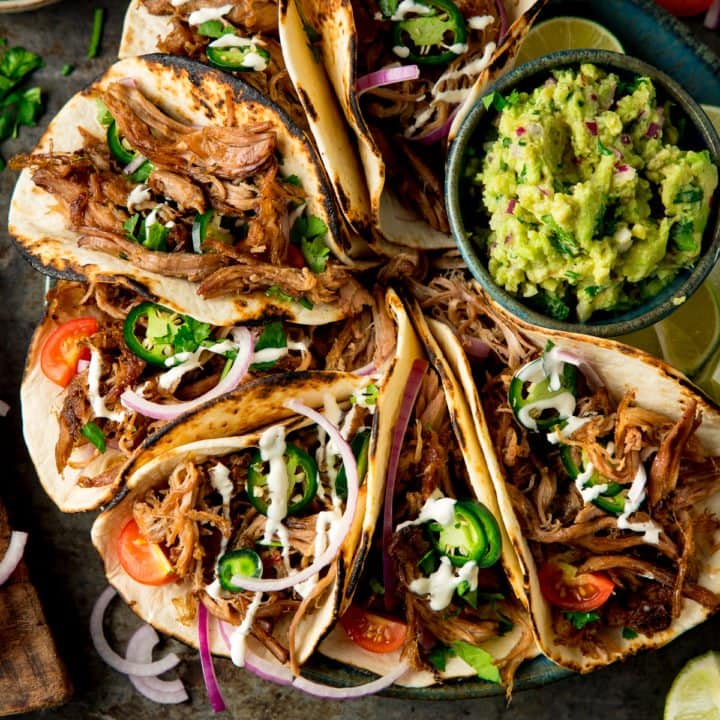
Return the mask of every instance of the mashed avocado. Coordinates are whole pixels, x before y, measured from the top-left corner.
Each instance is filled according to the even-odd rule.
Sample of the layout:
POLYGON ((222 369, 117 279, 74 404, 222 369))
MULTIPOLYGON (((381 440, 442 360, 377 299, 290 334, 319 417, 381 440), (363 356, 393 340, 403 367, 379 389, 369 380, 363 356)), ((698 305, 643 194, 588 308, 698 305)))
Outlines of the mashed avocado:
POLYGON ((677 148, 679 133, 671 121, 672 103, 658 104, 654 85, 648 77, 636 77, 629 83, 588 63, 578 69, 556 70, 550 79, 531 93, 514 92, 506 98, 489 98, 502 106, 498 119, 497 134, 466 166, 472 197, 482 196, 483 210, 489 214, 490 235, 475 234, 486 246, 489 271, 499 285, 556 318, 586 320, 598 312, 621 312, 652 296, 697 259, 719 173, 707 153, 677 148))

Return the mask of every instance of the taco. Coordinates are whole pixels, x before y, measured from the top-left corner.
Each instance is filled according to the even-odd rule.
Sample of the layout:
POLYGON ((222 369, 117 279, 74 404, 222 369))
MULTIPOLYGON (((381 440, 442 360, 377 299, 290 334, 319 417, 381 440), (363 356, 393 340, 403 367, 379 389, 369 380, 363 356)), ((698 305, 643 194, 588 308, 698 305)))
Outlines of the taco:
MULTIPOLYGON (((367 496, 378 461, 388 451, 388 411, 398 402, 388 390, 397 367, 403 367, 402 356, 410 328, 406 317, 396 314, 399 347, 388 372, 376 379, 355 374, 319 372, 269 377, 230 393, 168 425, 131 460, 122 473, 128 492, 110 509, 100 515, 92 529, 92 539, 102 557, 109 580, 139 615, 164 631, 190 644, 197 644, 197 621, 200 605, 227 625, 220 626, 229 639, 225 644, 216 628, 211 634, 212 652, 232 657, 238 664, 255 657, 293 668, 294 675, 336 617, 349 579, 347 574, 361 537, 367 496), (138 534, 149 542, 154 559, 144 569, 134 567, 127 546, 138 534), (245 415, 255 407, 252 420, 245 415)), ((397 309, 400 303, 392 293, 387 297, 390 313, 397 309)))
POLYGON ((180 57, 148 56, 123 60, 112 66, 101 79, 71 99, 54 119, 33 154, 14 158, 14 166, 22 169, 10 206, 9 227, 23 253, 39 268, 58 277, 96 281, 127 278, 155 302, 218 326, 275 315, 306 324, 321 324, 354 314, 369 297, 338 257, 344 256, 332 203, 319 160, 301 131, 269 100, 235 78, 180 57))
POLYGON ((383 675, 403 661, 411 667, 398 684, 418 688, 448 679, 474 676, 504 685, 509 695, 518 665, 538 654, 521 586, 519 596, 509 580, 517 576, 517 560, 502 523, 487 467, 465 400, 449 366, 419 313, 413 319, 433 364, 429 365, 417 343, 412 357, 405 357, 405 372, 395 378, 405 383, 393 422, 393 440, 389 456, 380 459, 369 486, 364 535, 360 543, 340 621, 319 647, 321 654, 383 675))
MULTIPOLYGON (((140 616, 155 627, 190 644, 197 645, 201 603, 216 620, 226 622, 229 646, 224 644, 217 626, 212 651, 230 657, 243 666, 249 634, 252 653, 297 666, 306 660, 323 631, 335 615, 344 575, 343 555, 330 531, 342 533, 342 547, 347 548, 358 503, 357 469, 342 471, 341 454, 331 453, 328 433, 301 415, 279 418, 278 407, 265 407, 263 430, 211 439, 201 437, 161 454, 127 477, 128 492, 117 505, 97 518, 91 536, 103 559, 109 580, 140 616), (139 557, 136 551, 139 537, 152 555, 139 557), (264 589, 246 590, 253 581, 264 589), (325 556, 334 548, 332 560, 325 556)), ((286 380, 283 397, 304 401, 309 387, 321 391, 326 403, 325 414, 335 414, 336 428, 346 420, 347 441, 363 444, 365 466, 371 468, 370 449, 371 408, 346 402, 353 396, 339 394, 354 386, 359 396, 369 380, 341 376, 286 380)), ((203 417, 214 414, 211 406, 193 416, 193 421, 204 422, 203 417)), ((231 399, 237 408, 244 406, 241 389, 231 399)))
POLYGON ((516 581, 524 583, 539 644, 546 656, 569 669, 586 672, 646 648, 659 647, 704 619, 720 607, 720 559, 716 540, 720 525, 720 412, 681 374, 661 361, 614 341, 539 329, 507 316, 474 285, 460 279, 438 278, 424 288, 414 288, 426 312, 434 315, 433 330, 468 399, 507 530, 523 567, 516 581))
MULTIPOLYGON (((392 243, 426 249, 453 247, 443 196, 445 152, 444 145, 452 126, 456 126, 487 85, 512 66, 519 44, 544 4, 543 0, 480 0, 456 3, 451 0, 423 0, 419 4, 405 0, 381 0, 368 3, 337 0, 321 3, 301 2, 302 9, 348 123, 356 136, 369 196, 369 215, 377 229, 392 243)), ((295 51, 292 45, 284 50, 290 59, 295 51)))
POLYGON ((24 436, 40 480, 50 497, 64 511, 90 510, 110 500, 119 488, 120 469, 131 454, 164 424, 223 393, 270 375, 321 370, 333 370, 379 377, 391 361, 396 349, 396 329, 385 309, 384 294, 377 289, 371 305, 351 318, 322 326, 304 326, 270 318, 257 325, 212 326, 145 300, 130 285, 60 281, 48 294, 46 316, 34 334, 21 387, 24 436))
MULTIPOLYGON (((347 163, 347 155, 353 153, 351 135, 322 65, 314 60, 311 49, 307 45, 302 24, 294 4, 262 0, 196 0, 179 4, 163 0, 132 0, 126 13, 119 53, 120 58, 159 52, 191 58, 237 75, 283 109, 295 123, 313 138, 333 187, 345 189, 336 198, 344 215, 349 219, 355 231, 368 236, 369 219, 357 213, 368 206, 367 193, 359 162, 347 163), (293 48, 292 53, 286 53, 283 48, 293 48)), ((367 255, 367 244, 354 233, 347 243, 348 259, 367 255)))

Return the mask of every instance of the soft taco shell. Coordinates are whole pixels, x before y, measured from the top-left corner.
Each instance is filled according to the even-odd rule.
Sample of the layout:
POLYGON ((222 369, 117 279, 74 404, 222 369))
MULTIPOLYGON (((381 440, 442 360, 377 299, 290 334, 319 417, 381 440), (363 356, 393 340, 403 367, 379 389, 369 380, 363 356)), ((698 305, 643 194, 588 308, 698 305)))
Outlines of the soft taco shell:
MULTIPOLYGON (((331 249, 340 247, 335 211, 320 161, 302 132, 266 98, 235 78, 183 58, 155 55, 120 60, 87 89, 71 98, 52 121, 37 147, 35 152, 72 151, 84 145, 79 127, 97 138, 104 138, 105 130, 98 121, 98 109, 93 94, 112 83, 131 78, 147 98, 181 121, 196 125, 240 126, 252 122, 269 121, 277 133, 279 153, 283 156, 283 172, 299 177, 307 196, 308 212, 322 219, 328 227, 326 240, 331 249)), ((9 228, 20 250, 36 268, 54 276, 89 281, 127 278, 137 286, 138 292, 167 307, 215 325, 224 325, 274 316, 307 325, 323 324, 344 317, 346 312, 337 304, 315 304, 310 310, 295 302, 276 301, 261 292, 207 299, 197 295, 195 284, 187 280, 153 273, 107 253, 77 246, 79 234, 66 228, 66 219, 53 196, 33 183, 31 169, 25 169, 19 176, 10 205, 9 228)))
MULTIPOLYGON (((373 224, 386 240, 397 245, 428 250, 455 247, 450 235, 435 230, 405 208, 386 184, 386 169, 385 162, 364 117, 354 89, 357 79, 355 58, 358 50, 357 32, 350 0, 324 0, 320 9, 307 5, 306 14, 316 21, 324 64, 347 121, 355 134, 369 196, 369 214, 373 224)), ((512 69, 519 45, 544 4, 546 0, 503 0, 508 18, 509 28, 503 43, 495 52, 487 69, 480 74, 458 111, 452 128, 457 127, 474 102, 482 95, 485 88, 504 73, 512 69)))
MULTIPOLYGON (((502 469, 496 454, 470 366, 460 343, 454 333, 446 326, 439 323, 433 326, 434 333, 464 391, 490 472, 504 523, 519 560, 520 574, 515 581, 523 583, 540 648, 549 658, 559 664, 579 672, 587 672, 645 649, 663 646, 688 629, 702 622, 709 614, 708 609, 685 597, 680 616, 665 630, 656 633, 651 637, 640 635, 633 639, 624 638, 619 627, 613 640, 617 649, 602 660, 584 655, 579 648, 572 648, 558 643, 553 632, 549 605, 542 596, 536 567, 527 541, 523 536, 505 485, 502 469)), ((493 303, 493 309, 510 324, 520 329, 539 349, 543 349, 549 341, 585 360, 597 370, 613 397, 620 398, 629 390, 635 390, 636 405, 663 414, 675 420, 680 417, 688 400, 696 401, 704 419, 695 434, 709 454, 720 455, 720 410, 705 399, 683 375, 667 364, 636 349, 611 340, 540 329, 513 318, 493 303)), ((711 553, 696 557, 701 568, 696 582, 713 592, 720 593, 720 548, 711 553)), ((720 514, 720 493, 716 493, 704 506, 712 513, 720 514)))

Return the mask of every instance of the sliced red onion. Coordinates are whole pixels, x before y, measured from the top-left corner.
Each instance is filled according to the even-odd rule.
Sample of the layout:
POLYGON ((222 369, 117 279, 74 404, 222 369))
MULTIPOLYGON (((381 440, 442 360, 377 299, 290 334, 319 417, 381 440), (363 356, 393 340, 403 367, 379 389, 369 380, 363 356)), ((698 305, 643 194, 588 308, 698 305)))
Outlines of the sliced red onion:
POLYGON ((122 172, 127 175, 131 174, 140 168, 140 166, 148 159, 140 153, 137 153, 130 162, 124 167, 122 172))
POLYGON ((243 327, 237 327, 232 330, 233 338, 239 345, 237 357, 225 377, 213 388, 197 398, 188 401, 171 404, 162 404, 147 400, 134 391, 129 389, 123 392, 120 398, 121 402, 125 407, 146 417, 161 420, 171 420, 209 400, 224 394, 236 388, 247 373, 253 354, 253 340, 252 335, 248 329, 243 327))
POLYGON ((560 360, 576 367, 580 370, 586 378, 590 386, 593 390, 604 386, 605 383, 592 366, 588 362, 568 351, 559 348, 555 350, 555 356, 560 360))
POLYGON ((403 661, 397 664, 389 673, 374 680, 357 686, 347 687, 333 687, 311 681, 301 676, 294 679, 292 686, 308 694, 325 699, 349 699, 358 698, 378 692, 390 686, 407 672, 408 668, 407 662, 403 661))
POLYGON ((359 96, 370 89, 400 82, 417 79, 420 75, 420 69, 415 63, 410 65, 401 65, 389 68, 385 68, 365 75, 357 79, 356 84, 356 94, 359 96))
POLYGON ((6 582, 15 570, 22 558, 28 537, 28 533, 20 531, 12 531, 9 544, 5 554, 0 562, 0 587, 6 582))
POLYGON ((76 373, 78 374, 88 369, 90 365, 90 361, 86 359, 80 358, 77 363, 76 368, 76 373))
POLYGON ((198 639, 202 672, 213 712, 222 712, 226 710, 226 706, 218 683, 216 678, 214 666, 210 649, 208 633, 208 613, 207 609, 201 601, 198 611, 198 639))
POLYGON ((526 133, 526 129, 523 127, 518 127, 515 132, 516 136, 520 137, 524 135, 526 133))
POLYGON ((442 141, 446 139, 449 133, 460 106, 458 105, 453 110, 443 124, 437 128, 423 135, 411 138, 410 139, 424 145, 431 145, 442 141))
POLYGON ((504 0, 496 0, 496 5, 500 22, 500 27, 498 35, 499 38, 498 43, 498 47, 501 45, 508 31, 508 19, 507 12, 505 7, 504 0))
POLYGON ((620 135, 622 144, 627 145, 629 145, 633 142, 628 134, 622 134, 621 137, 620 135))
POLYGON ((396 595, 395 590, 397 582, 389 552, 389 548, 393 532, 393 502, 400 455, 402 446, 412 411, 414 407, 423 378, 428 367, 428 362, 424 359, 416 358, 411 367, 404 390, 397 419, 394 425, 391 449, 387 469, 384 504, 382 539, 382 550, 384 597, 385 610, 391 611, 396 603, 396 595))
POLYGON ((308 418, 322 427, 339 451, 346 471, 347 491, 346 507, 340 520, 334 527, 331 541, 323 552, 309 565, 299 572, 280 578, 260 578, 234 577, 230 580, 235 584, 240 585, 249 592, 273 592, 288 589, 314 576, 334 560, 351 528, 357 507, 359 483, 357 465, 352 449, 335 425, 330 422, 320 413, 308 407, 296 399, 292 399, 284 403, 285 407, 308 418))
POLYGON ((377 369, 374 362, 371 362, 363 366, 352 371, 355 375, 366 376, 371 375, 376 372, 377 369))
POLYGON ((6 402, 2 400, 0 400, 0 417, 4 417, 7 416, 11 406, 6 402))
MULTIPOLYGON (((148 699, 161 704, 175 704, 186 701, 189 697, 182 682, 179 678, 172 680, 163 680, 155 676, 143 677, 128 675, 129 679, 137 690, 148 699)), ((159 641, 159 637, 153 627, 145 623, 135 632, 128 643, 126 654, 126 659, 131 662, 148 663, 152 661, 152 651, 159 641)))
POLYGON ((104 615, 109 604, 116 594, 115 587, 108 586, 99 596, 93 607, 90 619, 90 633, 93 644, 100 657, 112 668, 125 674, 143 677, 156 676, 174 667, 180 662, 180 658, 174 653, 169 653, 158 661, 147 663, 132 662, 119 655, 111 648, 106 639, 103 630, 103 623, 104 615))
POLYGON ((704 26, 712 30, 717 30, 720 26, 720 0, 714 0, 707 12, 704 19, 704 26))
POLYGON ((517 199, 515 198, 511 198, 508 203, 507 207, 506 208, 506 214, 510 214, 512 215, 517 204, 517 199))
POLYGON ((490 353, 491 349, 490 345, 475 337, 463 335, 461 341, 464 349, 467 354, 474 358, 483 360, 487 358, 490 353))
POLYGON ((597 136, 598 132, 598 125, 596 121, 585 121, 585 125, 588 130, 591 134, 593 136, 597 136))

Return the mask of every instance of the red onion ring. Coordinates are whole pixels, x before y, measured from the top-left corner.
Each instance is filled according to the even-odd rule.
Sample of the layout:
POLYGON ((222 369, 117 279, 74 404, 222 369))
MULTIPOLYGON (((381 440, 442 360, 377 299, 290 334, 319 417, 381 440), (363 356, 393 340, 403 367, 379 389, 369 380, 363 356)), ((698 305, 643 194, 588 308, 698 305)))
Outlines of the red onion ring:
POLYGON ((371 375, 376 372, 377 369, 374 362, 371 362, 363 366, 352 371, 354 374, 362 376, 367 376, 371 375))
POLYGON ((22 559, 28 536, 28 532, 16 531, 12 531, 10 537, 10 542, 5 554, 0 562, 0 587, 6 582, 15 570, 22 559))
POLYGON ((226 707, 216 676, 209 643, 208 632, 208 613, 207 609, 202 602, 200 602, 198 612, 198 636, 201 666, 204 680, 213 712, 222 712, 226 710, 226 707))
POLYGON ((123 392, 120 398, 121 402, 125 407, 146 417, 161 420, 171 420, 209 400, 224 394, 236 388, 246 374, 251 363, 253 352, 253 339, 249 329, 242 327, 235 327, 233 331, 233 339, 239 343, 238 355, 226 376, 213 388, 199 397, 192 400, 166 405, 149 401, 134 391, 129 389, 123 392))
POLYGON ((117 593, 114 587, 108 586, 95 601, 90 618, 90 633, 93 644, 100 657, 112 668, 128 675, 143 677, 156 676, 174 667, 180 662, 180 658, 174 653, 169 653, 158 661, 147 663, 132 662, 119 655, 111 648, 106 639, 103 630, 103 623, 104 615, 109 604, 117 593))
POLYGON ((471 336, 463 335, 461 338, 461 342, 466 354, 474 358, 482 360, 486 359, 489 355, 491 351, 491 346, 477 338, 471 336))
POLYGON ((559 348, 555 350, 556 358, 562 361, 575 366, 584 374, 592 390, 605 386, 605 384, 602 379, 595 370, 588 362, 568 351, 559 348))
POLYGON ((250 592, 271 592, 285 590, 314 576, 334 560, 351 528, 357 507, 359 483, 357 465, 352 449, 335 425, 330 422, 320 413, 312 409, 294 398, 284 403, 285 407, 308 418, 323 428, 339 451, 346 471, 347 495, 345 510, 340 520, 335 526, 332 540, 323 552, 309 565, 299 572, 280 578, 259 578, 233 577, 231 581, 250 592))
POLYGON ((393 503, 400 453, 404 438, 423 378, 428 367, 428 362, 424 359, 415 359, 408 375, 402 398, 398 416, 393 429, 393 436, 386 478, 382 539, 382 551, 384 594, 384 601, 386 610, 390 611, 394 608, 396 601, 396 595, 394 591, 396 586, 396 578, 389 553, 389 547, 393 532, 393 503))
POLYGON ((703 24, 707 29, 716 30, 720 25, 720 0, 714 0, 714 1, 706 13, 703 24))
MULTIPOLYGON (((245 655, 245 668, 262 679, 284 686, 292 686, 308 694, 325 699, 348 699, 361 697, 378 692, 388 687, 401 677, 408 669, 407 662, 402 662, 389 673, 374 680, 357 686, 343 688, 330 686, 314 682, 302 677, 294 677, 288 667, 266 660, 253 652, 248 648, 245 655)), ((227 629, 227 624, 222 621, 218 621, 220 632, 226 644, 230 650, 230 640, 227 629)))
POLYGON ((500 21, 500 27, 498 35, 499 38, 498 43, 498 47, 501 45, 508 31, 508 18, 506 9, 503 0, 496 0, 496 4, 500 21))
POLYGON ((417 79, 420 75, 420 69, 415 63, 410 65, 402 65, 390 68, 385 68, 362 76, 356 80, 356 94, 359 96, 371 89, 385 85, 417 79))
POLYGON ((443 140, 448 136, 456 115, 461 105, 457 105, 452 111, 445 122, 439 127, 421 136, 410 138, 412 140, 427 145, 434 144, 443 140))
MULTIPOLYGON (((190 699, 182 682, 179 678, 172 680, 163 680, 155 676, 143 677, 128 675, 130 680, 134 686, 144 697, 161 704, 176 704, 190 699)), ((126 659, 131 662, 148 663, 152 661, 152 651, 160 639, 152 626, 145 624, 135 631, 127 645, 126 654, 126 659)))

